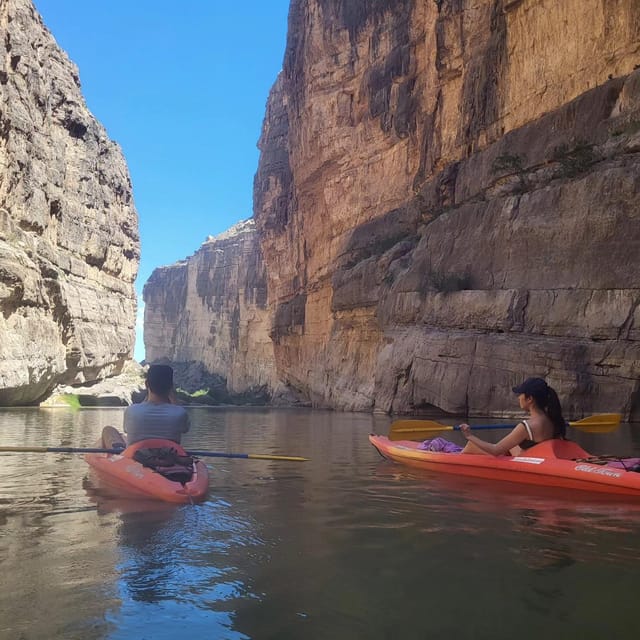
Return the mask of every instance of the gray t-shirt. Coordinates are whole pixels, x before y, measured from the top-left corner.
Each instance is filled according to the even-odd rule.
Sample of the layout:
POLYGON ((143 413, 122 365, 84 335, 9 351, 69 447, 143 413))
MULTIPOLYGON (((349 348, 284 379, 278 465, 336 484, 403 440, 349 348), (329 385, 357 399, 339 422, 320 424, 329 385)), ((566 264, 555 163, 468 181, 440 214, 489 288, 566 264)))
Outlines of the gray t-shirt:
POLYGON ((187 411, 181 406, 167 403, 159 404, 148 402, 131 405, 125 410, 123 427, 126 434, 128 445, 144 439, 153 438, 169 439, 179 443, 181 438, 181 434, 186 433, 189 429, 190 425, 187 411))

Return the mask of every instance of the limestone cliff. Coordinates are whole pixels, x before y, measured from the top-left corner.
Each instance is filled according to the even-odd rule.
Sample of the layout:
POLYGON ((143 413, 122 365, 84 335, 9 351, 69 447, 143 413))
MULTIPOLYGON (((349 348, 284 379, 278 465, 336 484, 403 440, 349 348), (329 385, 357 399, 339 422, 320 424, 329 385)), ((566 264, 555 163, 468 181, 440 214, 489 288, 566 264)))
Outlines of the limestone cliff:
POLYGON ((0 28, 4 55, 0 57, 0 334, 0 404, 33 403, 47 394, 55 385, 97 380, 121 371, 125 362, 132 357, 136 301, 133 286, 140 258, 137 221, 129 175, 121 151, 89 112, 82 96, 77 68, 58 46, 29 0, 1 0, 0 5, 0 28))
POLYGON ((268 297, 278 376, 320 405, 359 410, 412 411, 431 405, 456 413, 497 414, 514 409, 510 386, 527 375, 543 375, 559 390, 569 415, 616 410, 639 419, 640 335, 640 210, 636 204, 640 178, 640 71, 640 4, 635 0, 435 0, 292 0, 284 68, 270 96, 260 146, 262 153, 254 190, 254 213, 267 272, 268 297))
POLYGON ((251 394, 270 396, 277 387, 267 302, 265 269, 253 221, 245 221, 218 237, 208 239, 194 255, 182 262, 155 270, 145 285, 143 295, 145 304, 144 333, 146 360, 150 362, 167 359, 175 363, 198 363, 203 365, 206 372, 223 377, 228 395, 251 394))
POLYGON ((146 288, 145 340, 150 357, 206 361, 208 370, 227 375, 238 390, 258 371, 264 384, 282 383, 300 391, 316 405, 341 409, 410 412, 435 406, 446 411, 476 415, 512 413, 515 407, 510 387, 528 375, 543 375, 556 387, 571 418, 597 411, 619 411, 640 420, 640 275, 640 212, 637 201, 640 173, 640 51, 640 4, 635 0, 292 0, 284 65, 269 97, 260 143, 261 157, 254 185, 254 216, 257 232, 244 252, 244 264, 227 259, 226 239, 204 247, 187 262, 156 273, 146 288), (260 296, 242 296, 250 272, 260 280, 260 296), (242 337, 256 334, 259 346, 244 348, 242 337), (247 331, 245 316, 254 313, 256 331, 247 331))

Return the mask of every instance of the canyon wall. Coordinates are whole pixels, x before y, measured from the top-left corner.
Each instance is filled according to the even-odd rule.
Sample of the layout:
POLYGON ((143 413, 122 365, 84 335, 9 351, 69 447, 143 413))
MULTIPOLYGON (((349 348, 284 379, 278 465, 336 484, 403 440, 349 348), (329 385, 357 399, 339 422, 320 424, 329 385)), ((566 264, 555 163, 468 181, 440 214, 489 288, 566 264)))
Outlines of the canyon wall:
MULTIPOLYGON (((271 397, 279 388, 274 364, 273 345, 269 335, 270 325, 267 303, 266 275, 254 222, 250 220, 238 224, 222 235, 208 239, 193 256, 180 263, 155 269, 144 287, 144 340, 147 361, 167 360, 179 364, 200 363, 207 372, 223 377, 227 393, 232 397, 243 395, 249 399, 253 396, 271 397)), ((181 376, 176 375, 178 386, 181 376)))
POLYGON ((254 213, 266 266, 277 375, 320 405, 344 409, 407 412, 434 406, 455 413, 500 415, 515 408, 510 386, 530 375, 544 376, 558 390, 571 417, 594 411, 619 411, 638 419, 640 216, 637 199, 640 176, 640 76, 640 5, 633 0, 439 0, 435 1, 292 0, 284 68, 270 96, 260 147, 262 152, 254 190, 254 213))
POLYGON ((78 70, 55 42, 30 0, 1 0, 0 5, 0 29, 4 51, 0 59, 0 332, 0 404, 32 404, 48 394, 55 385, 95 381, 120 372, 126 362, 132 358, 136 301, 133 285, 139 263, 139 237, 130 178, 121 151, 89 112, 82 97, 78 70))
POLYGON ((145 336, 149 356, 207 361, 207 369, 229 376, 238 390, 266 366, 262 381, 296 389, 316 406, 383 412, 420 412, 434 407, 457 414, 502 416, 517 409, 510 387, 530 375, 544 376, 558 391, 571 418, 599 411, 621 411, 627 418, 640 419, 640 210, 637 204, 640 174, 640 5, 634 0, 375 0, 292 0, 283 69, 269 96, 259 147, 262 153, 254 184, 255 235, 233 277, 221 264, 226 248, 206 246, 184 263, 157 272, 147 286, 145 336), (246 320, 253 313, 260 347, 241 349, 246 320), (261 282, 259 301, 243 296, 252 269, 261 282))

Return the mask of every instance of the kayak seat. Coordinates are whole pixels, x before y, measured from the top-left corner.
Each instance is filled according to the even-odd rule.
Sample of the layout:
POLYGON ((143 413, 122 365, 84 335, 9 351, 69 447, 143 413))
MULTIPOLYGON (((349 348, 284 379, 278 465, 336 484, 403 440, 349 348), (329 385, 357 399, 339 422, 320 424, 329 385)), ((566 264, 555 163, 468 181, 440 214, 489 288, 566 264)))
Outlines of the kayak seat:
POLYGON ((138 448, 133 455, 133 459, 145 467, 149 468, 172 481, 178 482, 183 484, 190 481, 193 477, 195 461, 193 457, 179 454, 175 448, 164 446, 165 447, 146 448, 138 448))
POLYGON ((555 439, 551 439, 538 444, 526 450, 526 456, 536 456, 546 458, 555 458, 564 459, 585 458, 590 457, 590 454, 583 449, 576 443, 569 440, 555 439))

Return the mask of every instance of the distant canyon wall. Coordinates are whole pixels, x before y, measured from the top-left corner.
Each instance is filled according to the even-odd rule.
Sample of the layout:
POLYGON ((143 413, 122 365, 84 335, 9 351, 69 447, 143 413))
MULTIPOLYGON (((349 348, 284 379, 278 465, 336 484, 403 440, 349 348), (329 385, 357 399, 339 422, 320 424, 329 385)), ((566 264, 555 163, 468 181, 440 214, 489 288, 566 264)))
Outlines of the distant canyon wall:
MULTIPOLYGON (((640 18, 640 5, 634 0, 440 0, 434 1, 292 0, 284 67, 269 97, 260 145, 261 155, 254 186, 254 216, 266 278, 267 302, 262 320, 272 343, 275 379, 300 391, 316 405, 351 410, 410 412, 434 406, 453 413, 502 415, 515 409, 511 385, 532 374, 546 377, 558 390, 571 417, 597 411, 619 411, 640 420, 638 381, 640 377, 640 211, 636 202, 640 178, 640 18)), ((258 360, 237 350, 231 368, 241 369, 258 360)), ((225 353, 226 338, 207 347, 225 353)))
POLYGON ((29 404, 47 395, 55 385, 95 381, 120 372, 133 353, 136 299, 133 285, 139 262, 138 224, 129 174, 121 151, 87 109, 81 91, 78 70, 58 46, 30 0, 3 0, 0 4, 0 31, 5 54, 0 59, 0 328, 0 404, 29 404))
POLYGON ((193 256, 182 262, 155 270, 145 285, 143 295, 145 303, 144 334, 146 360, 150 362, 166 359, 178 363, 202 363, 207 371, 225 378, 227 392, 232 396, 255 393, 271 396, 279 387, 274 364, 273 345, 269 335, 270 319, 267 303, 266 275, 254 222, 250 220, 239 224, 220 236, 208 239, 193 256))

